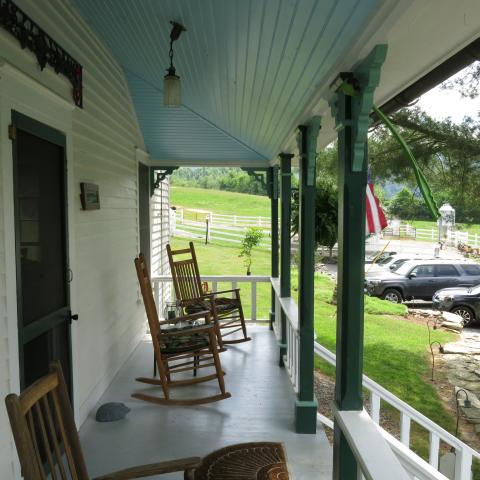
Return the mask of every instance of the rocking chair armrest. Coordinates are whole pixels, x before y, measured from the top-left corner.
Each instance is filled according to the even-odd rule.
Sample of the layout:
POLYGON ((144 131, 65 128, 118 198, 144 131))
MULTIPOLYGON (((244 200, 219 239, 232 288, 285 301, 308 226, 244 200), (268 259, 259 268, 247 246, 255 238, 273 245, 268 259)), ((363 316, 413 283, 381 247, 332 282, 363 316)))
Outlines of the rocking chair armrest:
POLYGON ((187 336, 189 336, 193 334, 204 333, 208 332, 216 327, 212 322, 211 324, 207 324, 199 326, 193 326, 190 328, 185 328, 180 330, 172 331, 162 331, 160 334, 161 337, 187 336))
POLYGON ((171 473, 175 472, 192 470, 199 467, 201 461, 201 457, 191 457, 171 461, 167 461, 137 466, 121 470, 98 477, 92 480, 127 480, 134 479, 156 475, 171 473))
POLYGON ((202 298, 206 298, 215 296, 221 294, 231 293, 235 292, 236 293, 240 291, 239 287, 235 289, 233 289, 220 291, 208 293, 202 295, 202 298))
POLYGON ((186 322, 198 320, 198 319, 203 318, 210 315, 210 311, 208 310, 202 310, 202 311, 177 317, 171 319, 160 321, 160 325, 169 324, 173 324, 181 322, 186 322))

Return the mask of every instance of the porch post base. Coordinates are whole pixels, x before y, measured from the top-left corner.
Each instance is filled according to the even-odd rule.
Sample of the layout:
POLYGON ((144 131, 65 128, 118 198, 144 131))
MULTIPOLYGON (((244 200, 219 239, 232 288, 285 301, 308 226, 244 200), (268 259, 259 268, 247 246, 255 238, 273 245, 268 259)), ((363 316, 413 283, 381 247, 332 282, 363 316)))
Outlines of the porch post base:
POLYGON ((318 404, 316 399, 312 401, 306 401, 296 400, 295 407, 295 429, 296 433, 307 434, 315 434, 317 426, 317 414, 318 404))
POLYGON ((280 367, 284 367, 284 356, 286 355, 287 351, 287 346, 288 345, 281 343, 278 344, 279 348, 279 365, 280 367))
POLYGON ((269 314, 269 329, 272 330, 273 330, 273 325, 275 321, 275 313, 274 311, 270 311, 269 314))

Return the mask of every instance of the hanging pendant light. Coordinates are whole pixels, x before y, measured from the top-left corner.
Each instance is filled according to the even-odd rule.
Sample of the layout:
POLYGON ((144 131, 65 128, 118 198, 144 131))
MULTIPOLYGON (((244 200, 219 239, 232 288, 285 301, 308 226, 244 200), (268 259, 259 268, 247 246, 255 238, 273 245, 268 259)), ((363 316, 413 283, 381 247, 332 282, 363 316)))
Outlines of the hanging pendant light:
POLYGON ((173 42, 177 40, 182 32, 187 30, 180 24, 171 20, 172 30, 170 34, 170 48, 169 53, 170 61, 170 65, 167 71, 167 75, 164 76, 164 106, 169 107, 177 107, 181 105, 181 89, 180 78, 177 74, 173 62, 173 42))

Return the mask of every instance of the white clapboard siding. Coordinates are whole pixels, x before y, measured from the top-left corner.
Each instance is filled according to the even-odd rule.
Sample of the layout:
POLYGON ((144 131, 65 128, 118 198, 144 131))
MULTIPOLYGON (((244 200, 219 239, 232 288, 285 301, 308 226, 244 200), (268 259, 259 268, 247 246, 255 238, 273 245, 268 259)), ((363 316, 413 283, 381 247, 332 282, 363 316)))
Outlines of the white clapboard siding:
MULTIPOLYGON (((151 247, 152 251, 151 264, 152 276, 166 275, 170 272, 166 250, 166 246, 169 242, 170 236, 170 207, 169 196, 170 190, 168 176, 154 192, 151 203, 151 227, 152 243, 151 247)), ((163 283, 158 286, 160 290, 158 294, 159 304, 159 312, 163 311, 164 304, 170 297, 170 284, 163 283)))
MULTIPOLYGON (((70 167, 73 172, 73 191, 74 215, 69 221, 74 240, 69 253, 76 267, 73 273, 72 294, 74 313, 78 313, 79 321, 74 326, 75 393, 77 420, 81 424, 93 407, 120 367, 138 343, 145 330, 144 308, 138 300, 138 291, 133 259, 139 247, 138 226, 138 193, 136 147, 145 148, 122 69, 107 49, 89 28, 82 17, 69 0, 16 0, 17 4, 84 66, 84 109, 74 109, 72 116, 72 136, 73 162, 70 158, 70 167), (99 184, 101 210, 82 212, 79 197, 80 190, 79 183, 84 181, 99 184)), ((63 77, 55 74, 49 66, 41 73, 33 54, 21 49, 17 41, 6 32, 0 29, 0 57, 68 102, 72 103, 70 83, 63 77)), ((2 204, 0 200, 0 397, 4 397, 10 388, 5 287, 6 282, 14 282, 15 278, 6 278, 4 226, 2 204)), ((0 479, 13 479, 13 463, 14 453, 4 408, 0 406, 0 479)), ((161 230, 159 248, 164 251, 168 230, 161 230)), ((164 182, 161 189, 166 198, 162 200, 168 202, 168 182, 164 182)), ((0 199, 5 195, 2 190, 3 180, 0 161, 0 199)), ((159 273, 163 273, 164 260, 159 260, 159 273)))

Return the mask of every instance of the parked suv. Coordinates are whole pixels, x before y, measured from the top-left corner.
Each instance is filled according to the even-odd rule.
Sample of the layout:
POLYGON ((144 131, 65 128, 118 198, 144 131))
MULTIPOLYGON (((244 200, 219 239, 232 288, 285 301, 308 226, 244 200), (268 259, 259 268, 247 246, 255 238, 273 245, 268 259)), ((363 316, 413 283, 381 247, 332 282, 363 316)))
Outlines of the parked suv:
POLYGON ((417 260, 406 262, 393 272, 387 272, 365 279, 365 290, 369 295, 379 297, 399 304, 404 300, 416 299, 431 300, 436 291, 444 288, 457 287, 470 287, 480 283, 480 265, 460 260, 417 260))
POLYGON ((444 311, 448 311, 460 315, 464 321, 464 326, 480 322, 480 284, 473 287, 458 287, 443 289, 436 292, 433 297, 433 308, 444 311))
POLYGON ((395 254, 381 260, 372 265, 373 264, 369 264, 365 265, 365 275, 368 277, 376 276, 389 270, 391 271, 395 271, 403 264, 408 261, 413 260, 436 260, 431 256, 423 256, 416 254, 400 254, 395 254))

